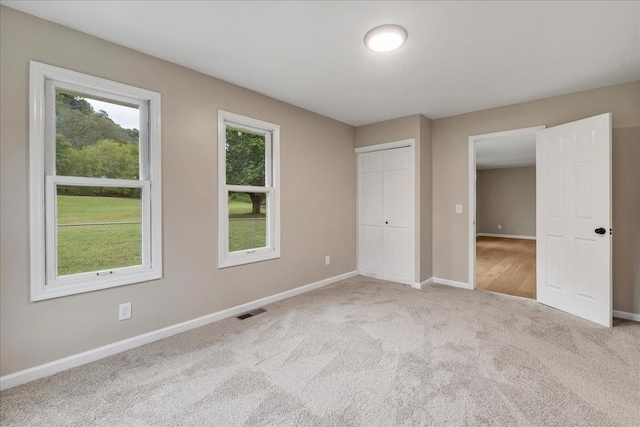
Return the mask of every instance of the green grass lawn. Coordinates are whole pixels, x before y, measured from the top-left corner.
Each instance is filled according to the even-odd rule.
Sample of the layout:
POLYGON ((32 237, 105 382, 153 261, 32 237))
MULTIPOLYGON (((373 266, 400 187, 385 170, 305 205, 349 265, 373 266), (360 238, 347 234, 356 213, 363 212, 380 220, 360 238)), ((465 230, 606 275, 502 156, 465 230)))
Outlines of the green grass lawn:
POLYGON ((265 218, 266 214, 266 210, 265 206, 261 206, 261 214, 252 214, 252 206, 251 202, 247 196, 247 200, 235 200, 231 198, 228 200, 229 218, 265 218))
MULTIPOLYGON (((58 276, 138 265, 142 264, 141 241, 141 224, 112 224, 102 225, 58 226, 58 276)), ((58 196, 58 224, 76 224, 110 222, 139 222, 141 218, 141 199, 82 196, 58 196)))
POLYGON ((142 261, 141 244, 141 224, 119 224, 121 225, 58 227, 58 276, 94 271, 105 270, 122 267, 141 265, 142 261))
MULTIPOLYGON (((101 225, 58 226, 58 276, 138 265, 142 263, 141 242, 141 224, 111 224, 101 225)), ((58 208, 58 225, 112 222, 139 222, 141 218, 141 199, 106 197, 76 196, 66 196, 60 195, 57 200, 58 208)), ((245 195, 233 195, 229 202, 229 250, 233 252, 266 246, 266 213, 264 205, 260 214, 251 214, 252 207, 249 197, 245 195)))
POLYGON ((266 208, 262 205, 260 214, 253 214, 251 200, 246 194, 234 194, 228 199, 229 219, 229 251, 231 252, 263 247, 266 247, 266 208))
POLYGON ((266 245, 266 219, 264 218, 259 218, 244 220, 234 220, 230 217, 229 226, 229 248, 230 252, 238 251, 256 248, 265 247, 266 245))
POLYGON ((83 223, 106 222, 128 222, 141 220, 141 199, 108 197, 72 196, 59 195, 57 199, 58 207, 58 224, 83 223))

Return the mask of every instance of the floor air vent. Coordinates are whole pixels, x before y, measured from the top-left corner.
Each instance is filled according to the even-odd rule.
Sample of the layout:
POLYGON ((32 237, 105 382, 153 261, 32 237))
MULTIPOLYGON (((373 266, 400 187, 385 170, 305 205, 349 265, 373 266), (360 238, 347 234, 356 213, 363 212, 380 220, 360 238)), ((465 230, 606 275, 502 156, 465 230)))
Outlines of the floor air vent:
POLYGON ((237 319, 242 320, 264 313, 266 310, 262 308, 258 308, 258 309, 253 310, 243 314, 236 316, 237 319))

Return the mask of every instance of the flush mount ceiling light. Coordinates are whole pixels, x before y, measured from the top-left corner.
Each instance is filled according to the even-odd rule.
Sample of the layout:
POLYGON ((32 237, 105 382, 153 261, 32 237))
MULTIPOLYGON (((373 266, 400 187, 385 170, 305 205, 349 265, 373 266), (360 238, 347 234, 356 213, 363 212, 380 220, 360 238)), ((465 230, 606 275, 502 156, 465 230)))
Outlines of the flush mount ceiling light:
POLYGON ((398 49, 406 42, 408 35, 406 29, 398 25, 389 24, 376 27, 367 32, 364 39, 365 46, 369 49, 376 52, 389 52, 398 49))

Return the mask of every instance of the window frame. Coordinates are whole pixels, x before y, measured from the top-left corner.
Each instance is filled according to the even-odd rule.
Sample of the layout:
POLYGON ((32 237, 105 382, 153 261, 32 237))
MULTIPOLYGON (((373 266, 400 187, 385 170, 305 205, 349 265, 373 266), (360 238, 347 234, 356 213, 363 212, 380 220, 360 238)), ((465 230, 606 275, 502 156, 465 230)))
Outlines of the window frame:
POLYGON ((218 109, 218 269, 280 258, 280 129, 279 125, 218 109), (266 221, 267 237, 267 246, 239 251, 229 252, 229 235, 228 196, 230 191, 239 192, 259 192, 266 193, 267 213, 266 221), (235 129, 265 135, 265 186, 252 186, 230 185, 226 183, 226 130, 228 125, 235 129))
POLYGON ((30 180, 30 294, 32 302, 158 279, 162 277, 161 127, 160 122, 161 97, 159 93, 37 62, 30 61, 30 117, 29 134, 30 180), (57 194, 56 189, 58 185, 141 188, 142 265, 121 267, 62 276, 57 276, 57 194), (140 117, 140 139, 139 146, 140 160, 139 175, 137 180, 67 176, 56 175, 55 144, 55 92, 57 88, 107 101, 138 106, 140 117))

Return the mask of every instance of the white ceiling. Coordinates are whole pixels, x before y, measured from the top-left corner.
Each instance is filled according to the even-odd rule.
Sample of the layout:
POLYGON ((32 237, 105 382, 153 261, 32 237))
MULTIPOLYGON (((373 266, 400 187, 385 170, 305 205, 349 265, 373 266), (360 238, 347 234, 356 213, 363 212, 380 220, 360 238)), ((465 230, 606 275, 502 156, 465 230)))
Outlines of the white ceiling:
POLYGON ((222 79, 353 125, 359 125, 418 113, 437 118, 640 79, 640 2, 533 2, 515 1, 493 2, 331 2, 301 1, 296 2, 86 1, 1 1, 6 5, 222 79), (368 52, 363 45, 363 37, 370 28, 386 23, 402 24, 410 33, 406 45, 396 52, 385 54, 368 52))
POLYGON ((535 166, 536 162, 536 135, 535 132, 525 135, 497 137, 476 141, 476 170, 535 166))

